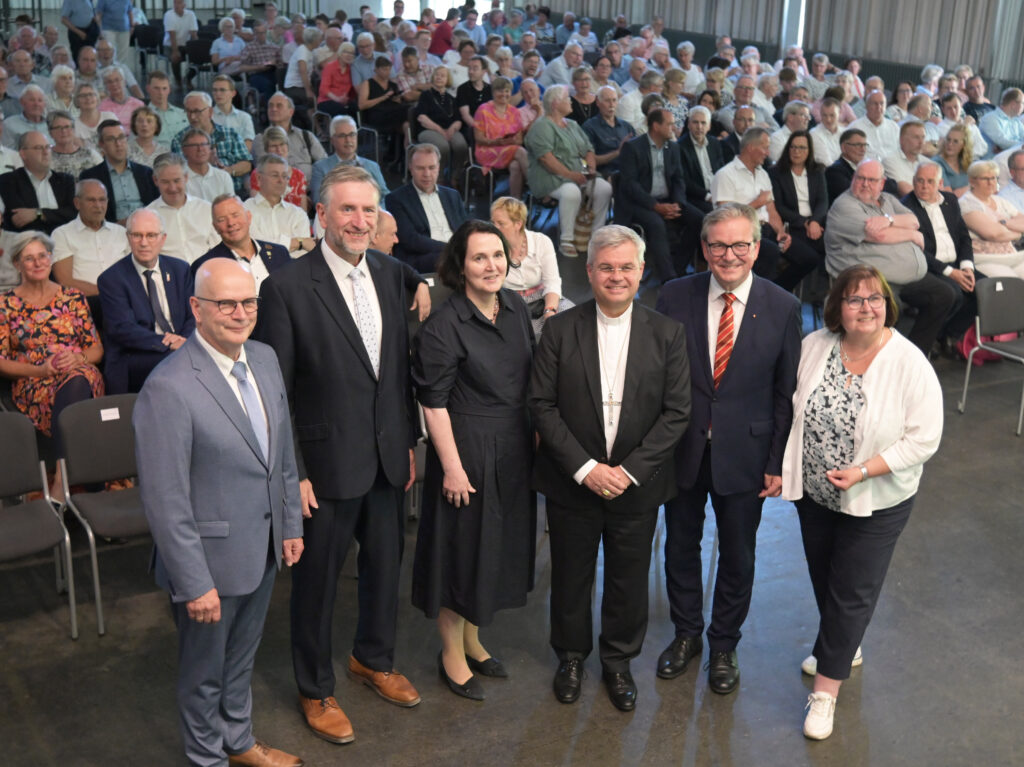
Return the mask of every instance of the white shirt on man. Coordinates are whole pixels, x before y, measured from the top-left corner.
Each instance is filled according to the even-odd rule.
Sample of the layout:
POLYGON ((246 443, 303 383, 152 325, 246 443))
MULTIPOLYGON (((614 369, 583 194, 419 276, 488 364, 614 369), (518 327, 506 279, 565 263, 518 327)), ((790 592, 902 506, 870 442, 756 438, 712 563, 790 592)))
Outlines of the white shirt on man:
MULTIPOLYGON (((244 207, 252 213, 252 222, 250 226, 250 233, 254 238, 267 242, 277 243, 289 249, 293 238, 309 238, 311 234, 309 219, 302 209, 281 199, 276 205, 272 205, 262 193, 258 193, 243 203, 244 207)), ((291 251, 292 258, 302 255, 306 251, 291 251)))
POLYGON ((378 360, 380 354, 382 339, 381 327, 382 323, 380 305, 370 269, 364 254, 359 263, 354 266, 335 252, 325 238, 320 241, 321 251, 353 319, 357 316, 354 293, 353 280, 350 276, 353 271, 358 271, 363 275, 362 282, 369 305, 371 322, 375 325, 376 330, 374 334, 377 341, 378 360))
MULTIPOLYGON (((171 329, 171 332, 175 332, 164 285, 164 277, 160 269, 159 258, 152 267, 147 267, 140 263, 133 255, 131 261, 141 281, 145 293, 149 296, 149 281, 146 276, 146 271, 151 271, 153 283, 155 285, 158 299, 163 315, 171 329)), ((157 333, 163 332, 158 327, 154 326, 157 333)))
POLYGON ((223 194, 234 194, 234 186, 230 174, 223 170, 208 164, 206 174, 200 175, 195 169, 190 167, 186 187, 187 194, 201 199, 211 203, 219 196, 223 194))
MULTIPOLYGON (((767 173, 760 165, 752 172, 743 163, 739 155, 714 174, 711 187, 712 202, 716 206, 723 202, 734 202, 748 204, 754 200, 765 190, 772 196, 772 185, 767 173)), ((759 220, 763 222, 768 220, 767 205, 756 208, 759 220)))
POLYGON ((164 221, 167 237, 162 254, 180 258, 190 264, 220 242, 220 237, 213 228, 210 202, 187 194, 185 204, 180 208, 175 208, 169 205, 160 196, 146 207, 158 213, 164 221))
MULTIPOLYGON (((957 252, 941 209, 941 203, 943 199, 940 195, 940 202, 926 202, 917 198, 928 215, 932 226, 936 244, 936 259, 946 265, 943 270, 943 274, 947 276, 951 273, 957 260, 957 252)), ((973 263, 966 259, 960 266, 973 269, 973 263)))
POLYGON ((54 229, 52 233, 54 263, 73 257, 71 278, 96 285, 99 274, 125 256, 129 251, 126 229, 121 225, 104 220, 99 230, 94 230, 83 222, 80 215, 71 221, 54 229))
POLYGON ((247 382, 256 393, 256 400, 259 404, 263 421, 266 424, 266 410, 258 386, 256 379, 251 369, 248 365, 244 345, 240 349, 238 360, 233 360, 215 348, 197 331, 194 335, 201 347, 209 354, 218 370, 225 379, 229 387, 242 407, 243 411, 247 412, 246 407, 239 388, 239 380, 231 373, 236 363, 241 362, 245 365, 247 382))
POLYGON ((448 242, 453 234, 442 205, 436 186, 431 193, 426 193, 413 185, 418 195, 428 220, 430 228, 430 238, 440 242, 448 242))
POLYGON ((824 124, 819 124, 810 131, 815 161, 827 167, 839 159, 841 152, 839 140, 842 131, 838 125, 834 132, 829 130, 824 124))
POLYGON ((881 161, 886 157, 900 151, 899 142, 899 127, 895 122, 883 117, 881 124, 877 126, 866 116, 856 120, 848 126, 848 129, 859 129, 864 132, 868 146, 866 150, 865 158, 881 161))

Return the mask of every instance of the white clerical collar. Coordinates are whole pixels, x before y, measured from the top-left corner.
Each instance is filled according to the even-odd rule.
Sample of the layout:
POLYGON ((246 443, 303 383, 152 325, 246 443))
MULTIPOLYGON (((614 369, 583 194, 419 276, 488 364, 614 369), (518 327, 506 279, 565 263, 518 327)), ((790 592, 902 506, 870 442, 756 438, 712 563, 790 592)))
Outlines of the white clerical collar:
POLYGON ((611 317, 605 314, 601 309, 599 305, 596 305, 598 321, 603 324, 610 326, 627 324, 630 320, 634 302, 630 302, 629 306, 622 314, 617 317, 611 317))

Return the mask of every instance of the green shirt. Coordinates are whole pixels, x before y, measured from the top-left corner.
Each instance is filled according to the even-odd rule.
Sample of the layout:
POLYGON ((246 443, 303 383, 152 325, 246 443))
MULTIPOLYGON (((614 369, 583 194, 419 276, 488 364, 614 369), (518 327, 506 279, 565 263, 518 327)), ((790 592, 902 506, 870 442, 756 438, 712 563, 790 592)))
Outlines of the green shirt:
POLYGON ((550 172, 539 163, 539 158, 550 152, 571 172, 582 172, 585 155, 593 150, 591 143, 577 122, 566 119, 564 127, 560 127, 546 117, 542 117, 533 124, 526 135, 525 144, 529 157, 528 182, 531 192, 538 198, 543 198, 568 181, 550 172))

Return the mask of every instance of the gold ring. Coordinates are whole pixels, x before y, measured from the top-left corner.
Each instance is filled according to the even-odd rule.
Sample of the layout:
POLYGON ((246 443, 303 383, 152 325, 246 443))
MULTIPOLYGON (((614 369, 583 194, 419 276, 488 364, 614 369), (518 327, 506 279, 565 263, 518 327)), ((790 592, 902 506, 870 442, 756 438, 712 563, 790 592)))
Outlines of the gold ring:
POLYGON ((602 493, 604 496, 609 497, 611 494, 608 489, 604 489, 603 488, 602 493))

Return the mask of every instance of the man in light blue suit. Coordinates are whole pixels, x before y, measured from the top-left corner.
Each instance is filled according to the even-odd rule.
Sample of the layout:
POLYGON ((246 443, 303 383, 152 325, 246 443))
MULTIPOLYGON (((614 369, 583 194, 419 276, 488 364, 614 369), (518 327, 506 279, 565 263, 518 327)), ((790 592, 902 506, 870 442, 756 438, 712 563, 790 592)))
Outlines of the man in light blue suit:
POLYGON ((154 540, 154 566, 157 583, 168 591, 179 636, 179 674, 177 690, 181 726, 188 763, 208 767, 228 765, 302 765, 302 760, 253 739, 250 679, 274 582, 275 566, 295 564, 303 550, 300 497, 289 412, 282 375, 273 349, 248 339, 255 324, 258 301, 252 274, 232 259, 211 259, 199 269, 190 303, 198 331, 153 371, 139 395, 133 417, 141 496, 154 540))
POLYGON ((358 137, 358 127, 352 116, 340 115, 332 119, 330 125, 330 139, 335 152, 313 164, 310 182, 310 199, 314 204, 320 201, 319 196, 320 187, 324 178, 330 170, 340 164, 359 166, 369 172, 380 189, 380 193, 382 200, 389 192, 378 163, 357 155, 358 137))

